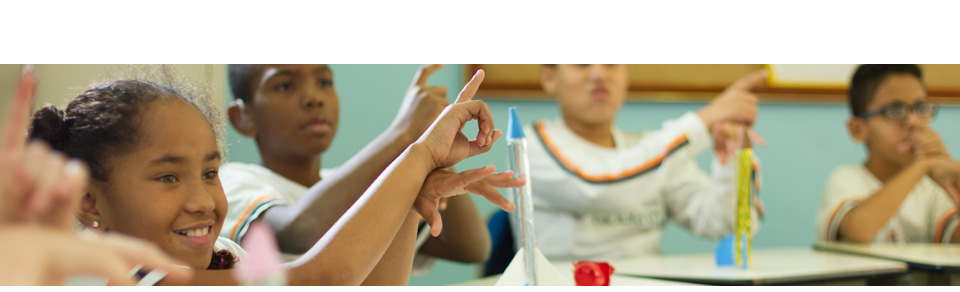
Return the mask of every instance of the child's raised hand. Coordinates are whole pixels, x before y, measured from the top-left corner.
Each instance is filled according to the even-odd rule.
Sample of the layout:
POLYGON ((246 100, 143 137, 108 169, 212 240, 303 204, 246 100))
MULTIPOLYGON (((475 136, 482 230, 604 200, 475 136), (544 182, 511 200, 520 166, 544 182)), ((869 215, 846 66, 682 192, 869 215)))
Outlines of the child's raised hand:
POLYGON ((492 115, 486 103, 472 100, 484 77, 484 71, 480 69, 465 86, 459 95, 456 103, 447 106, 437 119, 413 145, 421 147, 427 151, 432 159, 432 168, 440 168, 452 166, 466 158, 489 151, 495 141, 502 135, 502 131, 495 129, 492 115), (470 120, 477 120, 479 130, 475 140, 469 140, 461 131, 470 120))
POLYGON ((750 91, 754 88, 764 83, 767 74, 767 70, 761 70, 744 76, 728 87, 717 97, 697 113, 704 122, 709 130, 715 123, 727 121, 743 124, 747 126, 752 126, 755 120, 757 112, 758 96, 750 91))
POLYGON ((437 169, 431 172, 426 178, 414 205, 415 209, 431 227, 431 232, 433 236, 439 235, 442 228, 442 220, 437 210, 443 198, 470 193, 481 195, 494 204, 507 211, 513 211, 516 206, 504 198, 500 194, 495 188, 514 188, 523 186, 526 181, 522 178, 513 178, 513 171, 494 173, 494 167, 490 165, 482 168, 473 169, 458 173, 445 169, 437 169))
POLYGON ((714 148, 716 156, 721 164, 725 164, 739 149, 751 147, 754 141, 761 146, 765 146, 765 140, 750 127, 747 127, 742 124, 730 122, 721 122, 714 125, 711 130, 714 141, 714 148))
POLYGON ((436 119, 446 106, 451 103, 447 100, 447 88, 442 86, 435 86, 427 87, 429 78, 434 72, 443 68, 443 64, 422 65, 416 73, 413 81, 409 87, 396 117, 391 126, 393 128, 406 133, 410 137, 415 138, 420 137, 423 133, 436 119))
POLYGON ((86 167, 78 161, 68 161, 67 157, 50 149, 44 142, 32 142, 24 149, 27 126, 30 118, 30 105, 36 85, 37 78, 32 70, 26 69, 22 75, 5 122, 0 144, 0 201, 0 224, 19 223, 38 223, 66 230, 72 230, 73 222, 73 213, 79 203, 81 193, 85 188, 88 176, 86 167))

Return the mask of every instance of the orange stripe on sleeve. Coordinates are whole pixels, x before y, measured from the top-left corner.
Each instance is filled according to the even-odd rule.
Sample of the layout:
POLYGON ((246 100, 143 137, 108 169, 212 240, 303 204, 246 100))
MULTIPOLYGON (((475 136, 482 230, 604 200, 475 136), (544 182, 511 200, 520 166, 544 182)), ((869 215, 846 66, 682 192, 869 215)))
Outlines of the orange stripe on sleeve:
POLYGON ((231 240, 236 241, 236 232, 240 226, 242 226, 253 210, 255 206, 256 206, 262 201, 269 199, 277 199, 277 197, 271 196, 264 196, 258 198, 251 203, 236 222, 230 233, 231 240))
MULTIPOLYGON (((830 227, 832 221, 833 223, 834 218, 840 209, 840 208, 850 202, 858 202, 861 200, 855 199, 846 199, 838 203, 830 213, 825 223, 826 224, 825 229, 825 235, 824 239, 829 241, 830 235, 830 227)), ((839 232, 839 222, 838 224, 838 228, 837 232, 839 232)), ((836 237, 839 239, 839 236, 836 237)))
POLYGON ((937 222, 938 222, 935 229, 934 237, 934 242, 941 243, 943 239, 942 236, 944 234, 947 223, 952 216, 957 215, 958 211, 955 207, 945 212, 940 218, 937 222))
POLYGON ((543 128, 544 126, 543 121, 536 123, 536 130, 540 135, 541 139, 550 151, 565 168, 573 172, 580 177, 591 182, 607 182, 614 181, 638 174, 650 169, 660 164, 663 160, 671 151, 687 141, 687 137, 685 134, 680 136, 670 143, 662 153, 638 166, 615 174, 594 175, 586 173, 567 159, 562 153, 543 128))

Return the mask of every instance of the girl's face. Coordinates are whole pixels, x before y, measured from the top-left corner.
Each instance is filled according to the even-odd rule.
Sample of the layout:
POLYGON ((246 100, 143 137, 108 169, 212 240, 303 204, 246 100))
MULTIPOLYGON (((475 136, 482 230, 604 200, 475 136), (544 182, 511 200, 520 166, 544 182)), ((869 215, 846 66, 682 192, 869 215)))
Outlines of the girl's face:
POLYGON ((108 158, 109 183, 93 181, 90 193, 99 216, 102 229, 130 235, 148 240, 158 245, 173 256, 184 260, 196 269, 206 269, 210 262, 214 244, 220 232, 227 209, 227 203, 218 175, 221 157, 213 130, 200 112, 184 101, 174 98, 167 98, 148 103, 141 112, 140 128, 141 140, 137 142, 134 150, 125 154, 108 158))

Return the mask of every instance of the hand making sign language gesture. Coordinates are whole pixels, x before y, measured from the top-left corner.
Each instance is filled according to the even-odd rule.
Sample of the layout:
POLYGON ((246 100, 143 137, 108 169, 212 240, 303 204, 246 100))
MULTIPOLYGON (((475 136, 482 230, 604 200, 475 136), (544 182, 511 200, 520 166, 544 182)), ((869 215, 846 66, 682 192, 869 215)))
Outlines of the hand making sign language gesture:
MULTIPOLYGON (((472 100, 484 77, 484 72, 480 69, 465 86, 458 96, 456 102, 446 107, 435 122, 426 131, 415 144, 423 145, 432 159, 427 163, 434 169, 449 167, 467 158, 489 151, 495 141, 502 135, 502 131, 495 129, 492 115, 486 103, 472 100), (470 140, 461 131, 470 120, 477 120, 479 130, 474 140, 470 140)), ((431 233, 435 236, 439 235, 442 228, 442 221, 437 210, 441 198, 461 194, 466 190, 477 193, 506 211, 511 211, 516 207, 490 187, 518 187, 523 185, 523 179, 509 179, 505 173, 495 174, 492 165, 481 168, 469 170, 456 174, 430 173, 414 205, 415 210, 431 225, 431 233)))
POLYGON ((750 147, 754 141, 763 147, 766 141, 753 130, 753 125, 756 119, 757 113, 758 96, 752 90, 763 83, 768 74, 766 70, 762 70, 744 76, 729 86, 709 104, 699 111, 698 114, 714 137, 714 149, 720 162, 724 163, 741 148, 750 147))

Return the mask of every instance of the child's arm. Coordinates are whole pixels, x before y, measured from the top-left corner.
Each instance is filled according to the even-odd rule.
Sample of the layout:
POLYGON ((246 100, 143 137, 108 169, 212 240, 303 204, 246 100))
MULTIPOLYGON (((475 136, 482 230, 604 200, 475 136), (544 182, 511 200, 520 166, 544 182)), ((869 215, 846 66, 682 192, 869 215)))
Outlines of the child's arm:
POLYGON ((390 246, 377 264, 361 285, 367 286, 376 285, 405 286, 408 284, 413 263, 414 253, 416 237, 419 218, 418 214, 411 209, 397 234, 394 238, 390 246))
POLYGON ((902 170, 884 184, 880 190, 871 195, 849 211, 843 218, 839 226, 837 239, 861 243, 869 242, 875 235, 897 212, 902 202, 923 176, 928 173, 934 160, 926 159, 918 159, 902 170))
POLYGON ((960 226, 959 226, 953 231, 953 235, 951 241, 954 243, 960 243, 960 226))
POLYGON ((278 241, 282 250, 288 253, 303 253, 308 249, 336 222, 388 165, 392 161, 430 125, 448 103, 446 96, 446 87, 426 87, 429 76, 443 65, 428 65, 420 68, 407 94, 396 119, 387 130, 382 133, 334 172, 310 188, 304 196, 289 205, 271 207, 261 216, 277 233, 278 241))

